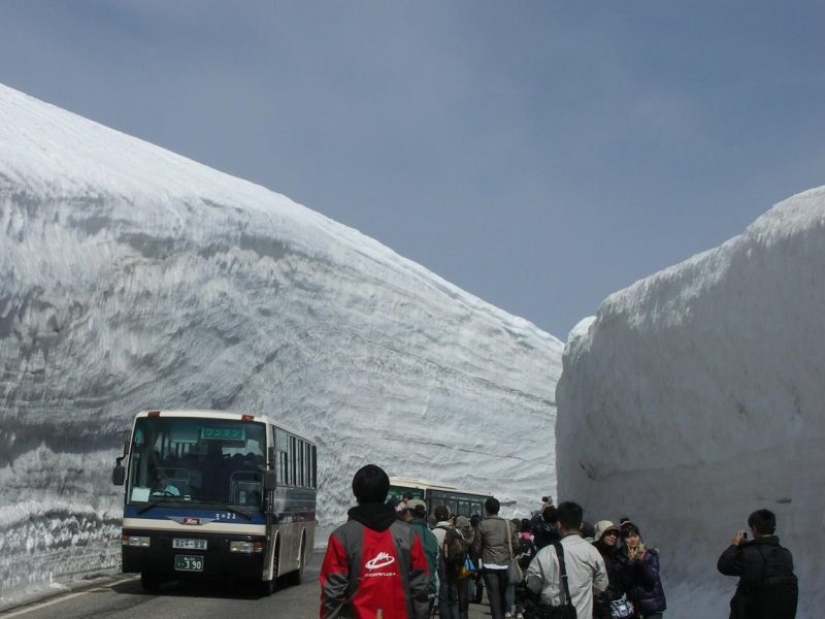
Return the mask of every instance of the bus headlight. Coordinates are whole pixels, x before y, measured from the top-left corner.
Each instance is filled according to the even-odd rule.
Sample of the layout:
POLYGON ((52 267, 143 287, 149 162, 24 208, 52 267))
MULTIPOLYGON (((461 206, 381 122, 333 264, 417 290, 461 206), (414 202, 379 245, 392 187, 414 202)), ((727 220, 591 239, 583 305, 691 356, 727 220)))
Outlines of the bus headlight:
POLYGON ((264 551, 265 541, 231 541, 229 549, 231 553, 237 553, 248 554, 261 553, 264 551))
POLYGON ((140 536, 123 534, 122 537, 122 545, 132 547, 141 547, 143 548, 150 547, 150 537, 146 536, 140 536))

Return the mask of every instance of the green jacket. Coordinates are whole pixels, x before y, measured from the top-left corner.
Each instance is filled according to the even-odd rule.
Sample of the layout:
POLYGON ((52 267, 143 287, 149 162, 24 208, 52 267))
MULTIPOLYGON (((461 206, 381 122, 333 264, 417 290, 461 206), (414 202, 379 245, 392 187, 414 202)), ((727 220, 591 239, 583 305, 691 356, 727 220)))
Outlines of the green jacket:
POLYGON ((429 569, 430 575, 430 592, 433 596, 437 595, 438 587, 438 578, 437 574, 438 566, 438 557, 439 549, 437 539, 428 526, 425 519, 415 518, 408 523, 419 536, 423 546, 429 569))

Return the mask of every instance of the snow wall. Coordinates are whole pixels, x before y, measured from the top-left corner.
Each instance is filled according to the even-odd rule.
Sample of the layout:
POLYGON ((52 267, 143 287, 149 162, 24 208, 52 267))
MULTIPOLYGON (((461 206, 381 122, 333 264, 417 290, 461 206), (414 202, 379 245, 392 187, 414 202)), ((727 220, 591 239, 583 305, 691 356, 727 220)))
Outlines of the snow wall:
POLYGON ((664 583, 672 617, 724 617, 737 579, 718 575, 715 563, 737 529, 747 529, 748 514, 763 507, 777 513, 779 540, 793 551, 800 584, 800 617, 820 618, 825 604, 825 578, 821 532, 825 523, 825 447, 825 202, 825 188, 817 188, 781 202, 728 243, 640 281, 606 299, 595 318, 584 321, 572 332, 563 357, 563 375, 557 387, 557 473, 560 498, 580 500, 591 520, 628 516, 639 524, 647 543, 660 549, 664 583))
POLYGON ((346 519, 352 475, 363 463, 376 462, 393 475, 419 477, 495 493, 513 514, 536 508, 542 494, 555 493, 554 448, 555 388, 561 369, 562 342, 531 324, 487 304, 369 238, 262 187, 234 178, 0 86, 0 599, 16 590, 118 567, 122 488, 111 485, 110 474, 135 412, 149 408, 209 408, 268 414, 309 435, 318 442, 320 487, 316 544, 325 544, 328 531, 346 519))

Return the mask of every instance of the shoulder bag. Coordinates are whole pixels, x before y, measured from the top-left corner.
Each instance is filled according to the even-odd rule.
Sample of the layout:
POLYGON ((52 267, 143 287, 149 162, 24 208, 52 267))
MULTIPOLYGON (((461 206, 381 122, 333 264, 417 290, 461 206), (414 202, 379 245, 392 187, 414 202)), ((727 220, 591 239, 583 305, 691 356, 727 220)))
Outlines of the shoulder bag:
MULTIPOLYGON (((569 592, 568 580, 564 558, 564 553, 560 542, 554 542, 553 546, 556 550, 559 562, 560 570, 560 586, 562 603, 556 606, 545 604, 541 602, 541 593, 539 592, 538 599, 538 603, 533 605, 532 608, 526 609, 524 615, 526 619, 577 619, 577 612, 569 592)), ((540 561, 538 566, 541 573, 542 583, 545 579, 543 568, 540 561)))
POLYGON ((517 585, 523 581, 524 577, 523 572, 517 559, 513 556, 512 545, 512 533, 510 529, 510 525, 508 521, 504 520, 506 528, 510 560, 508 571, 508 580, 510 584, 517 585))

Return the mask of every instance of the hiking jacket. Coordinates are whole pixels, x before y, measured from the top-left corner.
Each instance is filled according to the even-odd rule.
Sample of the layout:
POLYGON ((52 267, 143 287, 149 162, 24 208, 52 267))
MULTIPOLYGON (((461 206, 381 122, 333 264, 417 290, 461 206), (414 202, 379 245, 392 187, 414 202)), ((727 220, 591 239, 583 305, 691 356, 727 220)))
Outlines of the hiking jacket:
POLYGON ((518 546, 518 534, 513 532, 509 521, 505 520, 498 516, 486 516, 478 523, 473 544, 476 555, 480 557, 484 569, 508 569, 511 558, 510 547, 515 551, 518 546), (510 535, 510 546, 506 536, 510 535))
POLYGON ((421 540, 412 527, 397 518, 393 506, 382 504, 363 504, 349 510, 349 521, 335 530, 330 536, 320 575, 321 596, 320 619, 373 619, 380 608, 385 618, 402 619, 427 619, 429 612, 428 593, 430 577, 426 558, 421 540))
MULTIPOLYGON (((575 607, 579 618, 591 618, 593 614, 593 593, 604 591, 608 585, 608 578, 603 558, 594 546, 577 534, 563 536, 561 543, 563 551, 569 591, 572 603, 575 607)), ((558 606, 562 603, 562 587, 560 575, 560 566, 555 547, 551 545, 540 549, 526 571, 527 588, 541 595, 542 604, 558 606)))
POLYGON ((659 553, 654 549, 646 549, 644 556, 641 560, 631 561, 622 549, 616 556, 624 572, 623 577, 628 584, 628 596, 633 602, 636 608, 636 613, 644 615, 651 613, 664 612, 667 607, 666 600, 660 577, 659 553))
POLYGON ((779 538, 773 535, 754 539, 741 545, 731 545, 721 555, 717 564, 718 571, 725 575, 740 577, 736 592, 731 602, 731 619, 760 619, 764 617, 772 619, 791 619, 795 616, 798 596, 797 579, 793 571, 793 560, 791 552, 779 544, 779 538))
POLYGON ((561 539, 561 537, 557 530, 552 524, 545 522, 541 513, 537 513, 531 520, 531 531, 533 535, 533 540, 538 550, 539 550, 561 539))
POLYGON ((438 586, 439 545, 437 538, 429 528, 426 522, 423 518, 413 518, 408 524, 415 530, 422 542, 424 552, 427 560, 430 577, 430 587, 429 589, 431 597, 437 596, 438 586))

